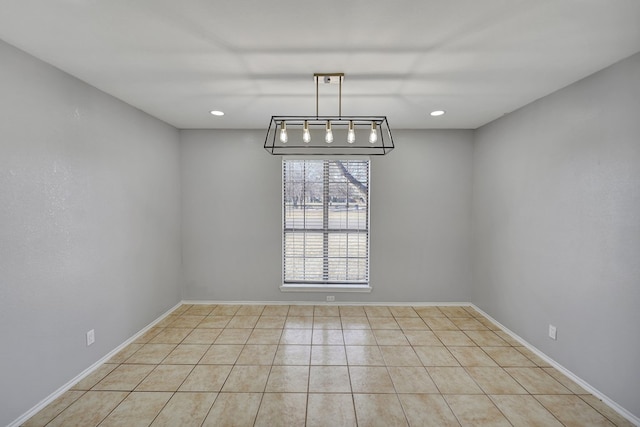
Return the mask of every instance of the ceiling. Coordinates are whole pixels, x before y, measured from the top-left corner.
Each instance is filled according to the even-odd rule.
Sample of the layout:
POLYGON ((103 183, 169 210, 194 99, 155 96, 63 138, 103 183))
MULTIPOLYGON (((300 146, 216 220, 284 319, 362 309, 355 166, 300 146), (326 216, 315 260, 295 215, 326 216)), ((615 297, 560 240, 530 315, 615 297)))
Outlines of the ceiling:
MULTIPOLYGON (((271 115, 315 115, 314 72, 344 72, 342 113, 352 115, 387 115, 392 129, 476 128, 626 57, 640 50, 640 0, 333 0, 313 1, 301 0, 0 0, 0 39, 7 42, 178 128, 267 128, 271 115), (430 110, 443 109, 448 113, 438 118, 429 117, 430 110), (222 118, 208 114, 214 108, 226 112, 222 118)), ((337 86, 320 86, 320 115, 338 115, 337 86)))

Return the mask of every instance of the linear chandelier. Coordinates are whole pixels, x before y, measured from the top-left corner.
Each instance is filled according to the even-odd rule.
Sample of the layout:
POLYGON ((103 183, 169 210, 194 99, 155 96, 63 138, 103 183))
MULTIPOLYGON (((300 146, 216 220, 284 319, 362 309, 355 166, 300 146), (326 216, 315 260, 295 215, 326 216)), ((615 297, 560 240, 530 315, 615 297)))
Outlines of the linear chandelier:
POLYGON ((394 143, 386 116, 343 116, 341 103, 342 99, 342 83, 344 79, 344 73, 315 73, 314 78, 316 86, 316 116, 272 116, 267 132, 264 145, 265 150, 274 155, 385 155, 394 149, 394 143), (318 115, 319 97, 319 86, 321 79, 324 84, 339 84, 338 116, 322 116, 318 115))

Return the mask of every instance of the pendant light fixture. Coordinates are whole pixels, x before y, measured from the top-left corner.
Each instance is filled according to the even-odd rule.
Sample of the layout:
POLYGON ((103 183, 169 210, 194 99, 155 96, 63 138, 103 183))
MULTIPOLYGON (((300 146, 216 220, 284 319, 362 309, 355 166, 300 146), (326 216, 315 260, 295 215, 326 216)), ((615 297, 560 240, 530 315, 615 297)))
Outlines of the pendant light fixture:
POLYGON ((344 73, 315 73, 313 77, 316 87, 316 116, 272 116, 265 139, 264 148, 273 155, 385 155, 394 149, 394 143, 386 116, 342 116, 342 84, 344 80, 344 73), (319 89, 321 84, 326 85, 338 85, 338 116, 319 116, 319 89), (369 143, 355 139, 358 128, 369 130, 369 143))

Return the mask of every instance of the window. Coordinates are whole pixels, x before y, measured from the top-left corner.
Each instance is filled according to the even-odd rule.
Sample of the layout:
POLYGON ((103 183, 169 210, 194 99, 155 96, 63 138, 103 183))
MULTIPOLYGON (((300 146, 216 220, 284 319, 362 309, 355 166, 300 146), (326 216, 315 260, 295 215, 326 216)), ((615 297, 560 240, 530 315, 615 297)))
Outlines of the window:
POLYGON ((284 285, 313 285, 317 287, 344 286, 369 288, 369 160, 297 160, 283 159, 283 267, 284 285))

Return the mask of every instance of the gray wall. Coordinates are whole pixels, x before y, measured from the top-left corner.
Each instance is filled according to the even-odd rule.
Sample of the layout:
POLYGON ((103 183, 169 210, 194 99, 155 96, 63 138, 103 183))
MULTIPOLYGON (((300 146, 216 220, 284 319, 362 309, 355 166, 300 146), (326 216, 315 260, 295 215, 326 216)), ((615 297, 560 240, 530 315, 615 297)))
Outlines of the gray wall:
POLYGON ((640 147, 640 53, 523 108, 478 130, 475 135, 473 189, 474 271, 473 302, 536 347, 636 415, 640 417, 640 334, 640 147), (549 322, 558 328, 557 342, 546 337, 549 322))
POLYGON ((130 337, 180 300, 179 152, 177 130, 143 113, 0 41, 0 243, 0 425, 8 424, 130 337), (93 328, 96 334, 96 344, 86 348, 85 332, 93 328))
MULTIPOLYGON (((185 283, 184 298, 198 300, 243 301, 324 301, 327 293, 283 293, 278 289, 281 284, 281 157, 268 155, 262 148, 264 131, 248 131, 182 130, 181 134, 183 218, 183 252, 185 283)), ((472 154, 472 131, 399 131, 394 133, 397 149, 383 158, 373 158, 371 169, 371 283, 373 290, 370 294, 335 293, 336 301, 380 302, 385 301, 467 301, 470 293, 470 217, 472 154)))

